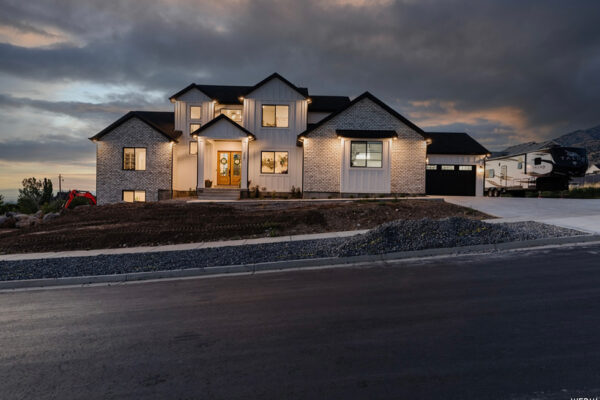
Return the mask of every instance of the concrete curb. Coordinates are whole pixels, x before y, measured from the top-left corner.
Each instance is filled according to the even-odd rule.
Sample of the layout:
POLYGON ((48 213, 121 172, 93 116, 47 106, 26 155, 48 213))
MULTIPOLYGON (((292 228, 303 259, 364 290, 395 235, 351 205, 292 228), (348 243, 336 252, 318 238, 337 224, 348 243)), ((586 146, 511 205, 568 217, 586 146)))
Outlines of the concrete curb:
POLYGON ((258 272, 321 267, 338 267, 349 266, 366 263, 371 263, 376 265, 385 264, 396 261, 441 256, 452 256, 456 255, 508 250, 527 249, 552 245, 562 245, 600 242, 600 235, 583 235, 569 237, 540 239, 524 241, 445 248, 439 248, 389 253, 374 255, 366 255, 338 258, 325 258, 293 260, 240 265, 217 266, 213 267, 142 272, 121 274, 90 276, 6 281, 0 281, 0 290, 96 284, 101 283, 115 283, 172 278, 199 277, 204 276, 234 274, 252 274, 258 272))

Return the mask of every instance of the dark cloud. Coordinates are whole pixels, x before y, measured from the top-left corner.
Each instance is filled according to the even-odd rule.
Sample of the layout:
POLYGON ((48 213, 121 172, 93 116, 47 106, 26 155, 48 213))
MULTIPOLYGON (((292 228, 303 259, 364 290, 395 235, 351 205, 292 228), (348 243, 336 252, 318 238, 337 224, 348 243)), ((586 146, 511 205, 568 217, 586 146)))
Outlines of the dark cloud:
POLYGON ((88 140, 84 138, 67 135, 46 135, 41 138, 37 136, 29 138, 12 139, 3 141, 0 141, 0 161, 8 162, 29 163, 31 162, 66 163, 73 165, 82 165, 89 166, 94 164, 95 158, 95 146, 88 140))
MULTIPOLYGON (((364 1, 368 8, 320 1, 263 1, 224 0, 217 2, 176 1, 114 2, 51 1, 0 1, 4 17, 0 22, 13 21, 23 29, 34 27, 46 33, 51 26, 65 34, 65 42, 42 48, 27 48, 0 43, 0 72, 40 82, 85 81, 115 85, 134 84, 144 90, 159 90, 165 97, 192 82, 251 84, 276 70, 298 84, 308 86, 312 93, 356 95, 367 89, 404 112, 411 109, 410 102, 429 100, 452 102, 456 110, 467 114, 502 115, 489 110, 520 110, 522 123, 508 127, 512 122, 486 120, 453 124, 443 121, 440 126, 453 127, 463 126, 474 135, 492 139, 493 135, 504 135, 493 143, 512 141, 522 129, 547 137, 600 123, 597 107, 600 102, 600 27, 597 21, 600 5, 596 0, 566 1, 466 0, 364 1)), ((68 108, 68 104, 50 105, 37 104, 33 107, 68 108)))

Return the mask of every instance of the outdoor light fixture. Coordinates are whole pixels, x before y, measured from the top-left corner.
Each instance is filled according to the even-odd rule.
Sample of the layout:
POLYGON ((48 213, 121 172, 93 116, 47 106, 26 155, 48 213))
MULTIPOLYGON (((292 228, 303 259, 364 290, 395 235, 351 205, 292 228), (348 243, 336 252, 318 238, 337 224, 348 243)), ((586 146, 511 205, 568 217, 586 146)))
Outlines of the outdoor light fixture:
POLYGON ((426 140, 426 144, 429 145, 432 143, 432 139, 428 138, 426 140))
POLYGON ((307 97, 307 102, 308 104, 312 103, 312 99, 308 98, 307 97))
POLYGON ((238 100, 241 102, 245 101, 244 100, 244 98, 245 97, 242 96, 238 97, 238 100))

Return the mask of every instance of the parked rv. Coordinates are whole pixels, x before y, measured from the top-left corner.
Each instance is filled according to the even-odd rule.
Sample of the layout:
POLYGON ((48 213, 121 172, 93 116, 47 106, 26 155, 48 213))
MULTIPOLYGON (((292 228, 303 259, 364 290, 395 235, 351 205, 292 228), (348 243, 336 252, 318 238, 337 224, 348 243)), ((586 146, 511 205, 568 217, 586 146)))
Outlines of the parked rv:
POLYGON ((552 141, 541 143, 532 142, 510 147, 501 152, 492 154, 485 162, 484 194, 488 196, 498 196, 502 193, 511 192, 558 190, 567 190, 570 178, 584 176, 588 166, 587 154, 585 148, 563 147, 552 141))

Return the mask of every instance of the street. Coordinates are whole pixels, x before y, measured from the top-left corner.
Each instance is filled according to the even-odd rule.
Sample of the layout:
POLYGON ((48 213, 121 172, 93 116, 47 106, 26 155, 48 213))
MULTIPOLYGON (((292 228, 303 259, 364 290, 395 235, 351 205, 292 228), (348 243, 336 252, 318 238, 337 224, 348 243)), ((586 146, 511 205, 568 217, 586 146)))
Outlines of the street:
POLYGON ((374 399, 378 398, 417 399, 561 399, 600 396, 600 245, 412 261, 386 267, 324 269, 225 277, 0 293, 0 399, 9 399, 374 399))

